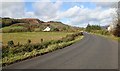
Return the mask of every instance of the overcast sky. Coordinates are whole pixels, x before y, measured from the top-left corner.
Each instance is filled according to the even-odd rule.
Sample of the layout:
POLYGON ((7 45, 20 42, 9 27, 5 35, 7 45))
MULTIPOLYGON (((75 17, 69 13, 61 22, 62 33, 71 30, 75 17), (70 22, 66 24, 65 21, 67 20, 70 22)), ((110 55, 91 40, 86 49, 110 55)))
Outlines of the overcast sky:
POLYGON ((34 0, 29 1, 17 0, 11 0, 13 2, 8 2, 9 0, 8 1, 4 0, 5 1, 0 3, 2 3, 2 7, 0 9, 0 16, 3 17, 20 18, 39 18, 40 20, 47 21, 60 21, 66 24, 74 26, 85 27, 88 23, 91 24, 103 25, 107 25, 110 24, 113 18, 113 15, 115 11, 117 6, 117 2, 109 2, 109 0, 106 1, 108 2, 95 2, 94 0, 92 1, 83 1, 85 2, 79 1, 71 1, 51 0, 39 0, 39 2, 34 0), (17 1, 19 2, 14 2, 17 1))

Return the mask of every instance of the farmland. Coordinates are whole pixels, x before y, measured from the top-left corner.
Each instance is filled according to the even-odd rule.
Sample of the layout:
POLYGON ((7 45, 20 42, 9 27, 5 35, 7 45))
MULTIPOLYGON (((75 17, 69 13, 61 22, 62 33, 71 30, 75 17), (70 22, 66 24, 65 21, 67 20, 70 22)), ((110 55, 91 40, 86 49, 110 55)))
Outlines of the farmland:
POLYGON ((19 42, 20 44, 24 44, 28 42, 27 41, 29 38, 31 41, 31 43, 37 43, 41 42, 41 39, 43 39, 43 41, 56 40, 61 39, 61 38, 66 36, 67 34, 71 34, 73 33, 59 32, 22 32, 18 33, 19 32, 15 33, 4 33, 2 34, 2 38, 3 40, 2 41, 3 45, 7 45, 7 42, 11 40, 13 40, 15 45, 16 44, 19 42))

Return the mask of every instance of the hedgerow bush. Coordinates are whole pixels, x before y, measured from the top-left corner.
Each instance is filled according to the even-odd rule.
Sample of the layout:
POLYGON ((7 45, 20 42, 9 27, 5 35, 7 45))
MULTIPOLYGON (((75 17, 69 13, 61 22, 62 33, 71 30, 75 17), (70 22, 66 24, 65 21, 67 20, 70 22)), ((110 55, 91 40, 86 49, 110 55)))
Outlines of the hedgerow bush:
POLYGON ((95 33, 103 35, 111 35, 110 32, 109 32, 106 30, 95 30, 90 32, 95 33))
POLYGON ((76 37, 80 35, 82 35, 84 34, 80 32, 78 33, 72 34, 65 36, 67 37, 62 38, 62 41, 66 42, 74 40, 75 38, 76 37))

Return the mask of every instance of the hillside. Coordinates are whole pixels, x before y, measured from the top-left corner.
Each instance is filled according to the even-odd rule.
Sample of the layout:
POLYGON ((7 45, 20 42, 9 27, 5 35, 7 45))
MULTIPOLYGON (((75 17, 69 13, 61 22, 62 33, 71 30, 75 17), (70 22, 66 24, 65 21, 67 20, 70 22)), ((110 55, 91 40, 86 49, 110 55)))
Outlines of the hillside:
POLYGON ((24 32, 31 31, 29 32, 34 31, 36 32, 43 31, 43 29, 47 28, 45 27, 50 27, 51 29, 51 31, 62 31, 71 32, 78 31, 81 29, 77 27, 74 27, 64 24, 61 22, 55 21, 51 21, 45 22, 36 18, 25 18, 21 19, 7 18, 1 18, 2 22, 1 25, 2 23, 2 30, 1 28, 2 32, 8 33, 6 32, 24 32))

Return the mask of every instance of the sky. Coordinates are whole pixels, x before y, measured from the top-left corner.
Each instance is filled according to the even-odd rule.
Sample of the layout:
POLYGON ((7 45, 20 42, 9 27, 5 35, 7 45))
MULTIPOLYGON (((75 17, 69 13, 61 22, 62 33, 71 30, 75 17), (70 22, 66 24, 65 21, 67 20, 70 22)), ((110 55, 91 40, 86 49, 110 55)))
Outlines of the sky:
POLYGON ((117 1, 113 2, 111 2, 108 0, 105 1, 107 2, 99 2, 92 0, 94 1, 72 1, 68 0, 64 1, 60 0, 41 0, 37 1, 33 0, 11 0, 11 3, 10 0, 5 0, 1 2, 0 2, 2 6, 0 8, 0 17, 4 17, 19 18, 37 18, 44 21, 60 21, 66 24, 79 27, 85 27, 88 25, 86 24, 97 25, 102 25, 100 26, 109 25, 111 23, 112 23, 115 12, 117 8, 117 1))

